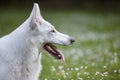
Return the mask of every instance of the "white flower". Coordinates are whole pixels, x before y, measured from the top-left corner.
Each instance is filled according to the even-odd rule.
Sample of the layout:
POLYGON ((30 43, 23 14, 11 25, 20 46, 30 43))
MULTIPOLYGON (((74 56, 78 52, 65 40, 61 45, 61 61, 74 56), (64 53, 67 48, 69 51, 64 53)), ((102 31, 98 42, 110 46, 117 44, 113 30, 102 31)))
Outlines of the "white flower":
POLYGON ((114 70, 114 73, 118 72, 116 71, 118 70, 114 70))
POLYGON ((83 69, 83 66, 79 67, 82 69, 83 69))
POLYGON ((83 78, 79 77, 78 76, 78 80, 83 80, 83 78))
POLYGON ((61 70, 63 69, 63 66, 58 66, 58 69, 61 70))
POLYGON ((58 80, 61 80, 59 77, 58 80))
POLYGON ((106 76, 108 75, 108 72, 104 72, 103 75, 106 76))
POLYGON ((99 75, 100 73, 101 72, 96 71, 95 75, 99 75))
POLYGON ((48 80, 46 77, 44 80, 48 80))
POLYGON ((103 68, 107 68, 107 66, 103 66, 103 68))
POLYGON ((75 68, 75 71, 78 71, 79 69, 80 68, 75 68))
POLYGON ((54 66, 51 66, 51 70, 53 71, 57 71, 56 70, 54 66))
POLYGON ((87 66, 85 66, 85 69, 87 69, 87 66))

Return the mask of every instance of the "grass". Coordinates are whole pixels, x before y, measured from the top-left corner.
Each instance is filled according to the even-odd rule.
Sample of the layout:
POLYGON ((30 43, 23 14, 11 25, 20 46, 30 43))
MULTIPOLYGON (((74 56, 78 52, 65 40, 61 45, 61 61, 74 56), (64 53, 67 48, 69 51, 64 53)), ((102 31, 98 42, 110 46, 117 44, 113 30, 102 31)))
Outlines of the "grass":
MULTIPOLYGON (((42 72, 40 76, 40 80, 120 80, 120 16, 119 14, 105 13, 101 13, 78 11, 58 11, 60 12, 54 11, 44 11, 43 14, 44 18, 54 24, 59 31, 70 35, 74 37, 76 41, 74 44, 68 47, 57 45, 64 53, 66 60, 65 64, 62 64, 62 62, 54 59, 50 56, 46 54, 43 54, 42 61, 43 68, 42 72)), ((7 34, 16 28, 28 17, 29 13, 29 11, 17 11, 13 10, 15 11, 4 11, 0 13, 0 36, 7 34)))

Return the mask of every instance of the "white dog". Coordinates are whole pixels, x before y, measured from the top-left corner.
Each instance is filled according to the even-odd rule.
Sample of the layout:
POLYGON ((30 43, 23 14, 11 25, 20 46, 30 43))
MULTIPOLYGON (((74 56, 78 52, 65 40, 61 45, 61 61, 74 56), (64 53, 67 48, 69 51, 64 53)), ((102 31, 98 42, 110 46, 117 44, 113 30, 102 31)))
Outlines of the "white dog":
POLYGON ((61 51, 56 48, 53 44, 69 45, 75 41, 70 37, 57 31, 54 27, 53 25, 43 19, 40 13, 39 7, 37 3, 35 3, 33 7, 33 8, 32 12, 30 16, 24 23, 11 33, 1 38, 0 39, 0 80, 38 80, 39 75, 42 68, 40 61, 41 57, 41 52, 46 51, 52 55, 54 57, 58 59, 60 59, 64 61, 64 56, 61 52, 61 51))

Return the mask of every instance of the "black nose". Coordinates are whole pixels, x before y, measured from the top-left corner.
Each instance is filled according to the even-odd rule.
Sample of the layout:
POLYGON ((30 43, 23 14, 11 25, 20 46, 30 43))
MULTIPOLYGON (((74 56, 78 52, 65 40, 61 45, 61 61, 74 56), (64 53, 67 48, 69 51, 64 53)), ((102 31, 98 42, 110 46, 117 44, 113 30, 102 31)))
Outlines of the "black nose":
POLYGON ((70 40, 71 44, 76 41, 73 39, 72 39, 70 40))

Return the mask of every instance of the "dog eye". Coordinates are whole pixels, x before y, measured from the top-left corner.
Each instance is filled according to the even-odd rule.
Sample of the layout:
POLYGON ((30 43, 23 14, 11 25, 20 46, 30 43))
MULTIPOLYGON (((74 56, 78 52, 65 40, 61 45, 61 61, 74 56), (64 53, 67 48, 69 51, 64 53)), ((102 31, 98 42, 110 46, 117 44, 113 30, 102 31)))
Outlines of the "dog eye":
POLYGON ((55 31, 56 30, 52 30, 50 31, 54 33, 55 31))

